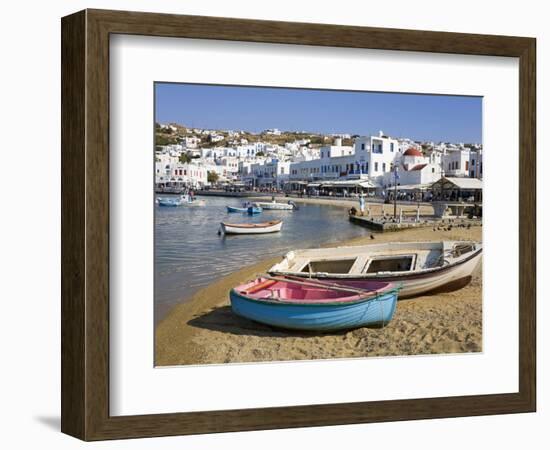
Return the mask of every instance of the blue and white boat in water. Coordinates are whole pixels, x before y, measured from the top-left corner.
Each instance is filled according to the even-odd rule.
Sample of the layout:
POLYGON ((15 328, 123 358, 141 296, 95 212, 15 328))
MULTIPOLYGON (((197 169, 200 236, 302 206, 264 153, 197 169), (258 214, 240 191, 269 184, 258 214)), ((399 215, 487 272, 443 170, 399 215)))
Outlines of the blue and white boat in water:
POLYGON ((247 211, 249 215, 256 215, 262 213, 262 208, 257 206, 252 205, 247 208, 247 211))
POLYGON ((298 330, 330 331, 370 326, 386 326, 391 320, 396 308, 399 287, 395 283, 381 282, 372 282, 368 286, 363 283, 359 289, 352 282, 330 283, 317 280, 303 280, 279 277, 273 277, 265 275, 253 281, 236 287, 229 292, 233 313, 248 319, 275 327, 298 330))
POLYGON ((189 195, 180 195, 180 196, 172 198, 169 197, 157 198, 156 202, 157 202, 159 206, 167 207, 190 206, 205 206, 205 201, 197 199, 189 195))
POLYGON ((230 213, 247 213, 248 209, 249 208, 243 207, 241 207, 227 206, 227 212, 230 213))
POLYGON ((261 213, 262 212, 262 208, 256 205, 249 202, 244 202, 241 207, 230 206, 226 206, 228 214, 229 213, 247 213, 251 215, 256 215, 261 213))
POLYGON ((175 197, 177 198, 159 198, 158 197, 157 202, 159 206, 168 207, 176 207, 181 206, 182 202, 180 197, 175 197))

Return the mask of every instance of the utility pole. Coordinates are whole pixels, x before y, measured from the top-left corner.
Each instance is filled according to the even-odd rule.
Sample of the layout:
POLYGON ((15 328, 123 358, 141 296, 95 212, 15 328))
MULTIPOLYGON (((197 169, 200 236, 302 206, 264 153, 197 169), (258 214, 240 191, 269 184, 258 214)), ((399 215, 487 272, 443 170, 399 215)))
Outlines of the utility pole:
POLYGON ((397 217, 397 181, 399 177, 397 171, 397 165, 395 165, 393 170, 394 174, 394 219, 398 218, 397 217))

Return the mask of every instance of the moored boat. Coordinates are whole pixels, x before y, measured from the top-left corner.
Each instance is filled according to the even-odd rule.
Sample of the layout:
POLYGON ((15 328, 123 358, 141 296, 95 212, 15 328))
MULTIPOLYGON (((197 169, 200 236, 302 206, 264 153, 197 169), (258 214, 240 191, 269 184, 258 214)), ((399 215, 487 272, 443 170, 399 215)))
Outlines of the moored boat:
POLYGON ((402 286, 399 299, 430 293, 449 291, 461 288, 469 283, 473 273, 480 263, 482 255, 482 244, 468 241, 440 241, 438 242, 396 242, 359 246, 298 250, 287 253, 281 262, 271 267, 268 272, 275 275, 287 275, 306 278, 341 281, 351 281, 367 283, 371 281, 400 282, 402 286))
POLYGON ((248 208, 242 207, 243 208, 239 207, 227 206, 227 212, 230 213, 246 213, 248 210, 248 208))
POLYGON ((189 206, 193 207, 200 206, 205 206, 205 201, 196 199, 191 197, 187 195, 183 195, 173 198, 166 198, 168 197, 161 198, 157 198, 156 202, 159 206, 168 207, 189 206))
POLYGON ((261 234, 277 232, 281 230, 283 222, 281 220, 272 221, 259 223, 244 223, 240 224, 230 223, 221 222, 221 231, 226 234, 261 234))
POLYGON ((249 206, 247 209, 248 214, 252 215, 256 215, 261 213, 262 212, 262 208, 258 206, 252 205, 253 206, 249 206))
POLYGON ((181 198, 177 197, 179 198, 158 198, 157 201, 158 205, 164 207, 174 207, 181 206, 182 202, 181 198))
POLYGON ((289 329, 320 331, 328 331, 355 328, 366 326, 384 326, 391 321, 396 307, 398 288, 392 283, 372 281, 360 289, 346 284, 339 284, 308 280, 301 280, 264 276, 253 281, 236 287, 229 292, 233 313, 251 320, 272 326, 289 329))
POLYGON ((273 201, 271 202, 255 202, 254 205, 266 210, 291 210, 295 209, 295 205, 292 203, 280 203, 273 201))

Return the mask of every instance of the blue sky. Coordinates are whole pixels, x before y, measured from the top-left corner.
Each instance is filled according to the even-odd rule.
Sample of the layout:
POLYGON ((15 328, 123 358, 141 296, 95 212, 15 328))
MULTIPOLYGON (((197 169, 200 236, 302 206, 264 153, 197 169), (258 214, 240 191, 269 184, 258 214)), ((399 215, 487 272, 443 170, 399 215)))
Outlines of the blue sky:
POLYGON ((318 90, 210 85, 167 83, 156 83, 156 121, 162 123, 176 122, 190 127, 243 130, 257 132, 269 128, 278 128, 284 131, 305 131, 325 133, 346 133, 364 135, 381 131, 394 137, 408 137, 412 139, 472 143, 481 143, 482 127, 482 97, 404 94, 318 90))

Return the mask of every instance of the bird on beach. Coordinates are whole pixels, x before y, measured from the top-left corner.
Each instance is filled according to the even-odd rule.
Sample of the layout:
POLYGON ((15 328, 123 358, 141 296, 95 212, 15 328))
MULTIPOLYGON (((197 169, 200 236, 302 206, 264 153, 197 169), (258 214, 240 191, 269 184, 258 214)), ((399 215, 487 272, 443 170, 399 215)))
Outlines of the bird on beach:
POLYGON ((370 239, 373 240, 375 239, 375 236, 372 234, 370 234, 370 239))

